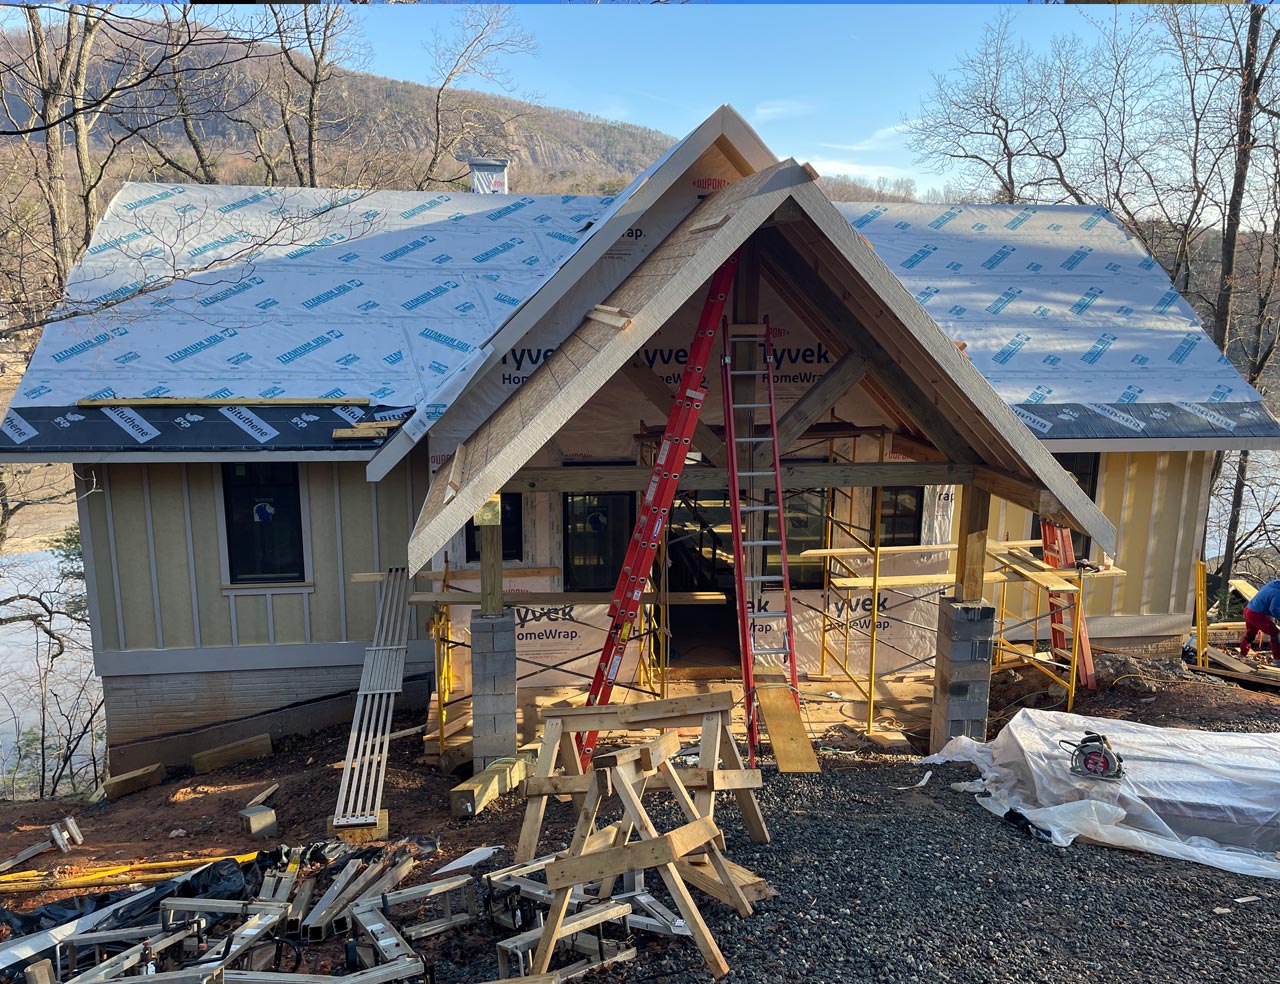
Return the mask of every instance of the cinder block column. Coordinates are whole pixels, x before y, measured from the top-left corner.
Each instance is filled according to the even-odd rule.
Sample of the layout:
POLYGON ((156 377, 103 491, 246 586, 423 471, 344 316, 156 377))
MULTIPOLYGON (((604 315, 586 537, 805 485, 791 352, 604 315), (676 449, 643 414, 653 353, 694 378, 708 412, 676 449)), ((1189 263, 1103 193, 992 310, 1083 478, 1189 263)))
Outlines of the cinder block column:
POLYGON ((517 748, 516 658, 514 614, 508 609, 503 614, 494 616, 473 612, 470 625, 471 641, 473 712, 473 760, 475 772, 479 772, 498 758, 515 756, 517 748))
POLYGON ((980 602, 958 602, 951 596, 940 600, 934 698, 929 751, 938 752, 952 736, 963 735, 979 740, 985 740, 995 633, 994 608, 980 602))

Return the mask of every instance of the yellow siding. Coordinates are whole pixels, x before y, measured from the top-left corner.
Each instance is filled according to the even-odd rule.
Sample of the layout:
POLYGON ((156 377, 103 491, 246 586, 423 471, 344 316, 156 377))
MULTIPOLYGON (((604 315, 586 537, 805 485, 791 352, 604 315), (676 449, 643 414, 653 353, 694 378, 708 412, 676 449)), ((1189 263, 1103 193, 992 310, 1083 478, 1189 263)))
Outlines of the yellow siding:
POLYGON ((215 475, 220 465, 207 463, 187 464, 193 546, 196 559, 197 589, 202 645, 206 647, 228 646, 232 643, 230 605, 229 600, 223 596, 220 563, 220 536, 216 519, 217 511, 223 507, 216 494, 215 475))
POLYGON ((188 648, 196 645, 194 622, 192 614, 191 583, 186 542, 186 517, 182 489, 182 465, 152 464, 144 466, 150 488, 153 536, 156 549, 156 566, 162 615, 163 641, 166 648, 188 648))
POLYGON ((337 571, 337 529, 334 508, 333 486, 335 463, 318 462, 307 465, 310 502, 312 565, 315 588, 310 600, 311 636, 313 642, 331 642, 342 641, 339 593, 345 589, 341 581, 342 572, 337 571))
POLYGON ((265 595, 243 595, 235 597, 234 610, 238 645, 266 645, 269 641, 267 614, 267 601, 265 595))
POLYGON ((304 618, 303 594, 275 594, 270 601, 274 627, 274 642, 278 645, 296 644, 306 642, 306 630, 304 618))
POLYGON ((132 649, 149 649, 157 646, 157 638, 143 486, 144 465, 111 466, 109 473, 111 503, 117 559, 118 582, 124 622, 125 644, 132 649))
POLYGON ((365 478, 364 466, 354 463, 339 463, 338 468, 341 509, 343 554, 345 569, 343 577, 347 600, 348 639, 372 639, 375 617, 375 586, 369 583, 351 584, 348 574, 355 572, 370 572, 376 570, 373 546, 371 487, 365 478))
POLYGON ((96 613, 101 644, 108 649, 121 649, 116 612, 114 584, 111 557, 111 546, 107 532, 107 497, 101 492, 104 468, 94 468, 81 473, 84 477, 77 490, 83 499, 88 519, 88 530, 82 530, 82 536, 91 540, 94 563, 93 572, 96 613))

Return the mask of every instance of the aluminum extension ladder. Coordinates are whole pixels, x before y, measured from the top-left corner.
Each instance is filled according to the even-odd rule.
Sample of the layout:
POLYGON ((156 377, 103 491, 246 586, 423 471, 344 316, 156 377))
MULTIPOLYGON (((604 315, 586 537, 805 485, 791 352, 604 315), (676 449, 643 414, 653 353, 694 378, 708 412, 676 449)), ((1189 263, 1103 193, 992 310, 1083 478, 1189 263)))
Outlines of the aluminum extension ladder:
MULTIPOLYGON (((587 706, 608 704, 629 639, 637 624, 642 600, 690 447, 706 396, 705 378, 738 262, 737 251, 711 276, 710 287, 655 461, 629 545, 609 607, 610 622, 602 652, 588 692, 587 706)), ((584 767, 589 761, 596 745, 597 732, 580 734, 577 742, 584 767)))
POLYGON ((750 765, 754 766, 758 737, 758 706, 756 696, 756 662, 761 657, 784 666, 793 694, 798 703, 798 676, 777 431, 775 384, 776 358, 767 317, 761 325, 727 325, 723 339, 722 378, 737 607, 750 765), (763 600, 764 590, 780 590, 784 599, 781 610, 771 610, 763 600), (779 550, 779 573, 766 573, 764 561, 771 547, 779 550))
MULTIPOLYGON (((1065 660, 1069 667, 1072 660, 1072 636, 1077 625, 1079 630, 1077 657, 1079 681, 1091 690, 1098 688, 1087 626, 1082 612, 1078 619, 1072 618, 1074 606, 1081 601, 1084 579, 1080 579, 1081 592, 1074 594, 1048 591, 1051 649, 1054 659, 1065 660)), ((1044 563, 1059 570, 1072 569, 1077 567, 1070 529, 1043 518, 1041 524, 1044 563)))

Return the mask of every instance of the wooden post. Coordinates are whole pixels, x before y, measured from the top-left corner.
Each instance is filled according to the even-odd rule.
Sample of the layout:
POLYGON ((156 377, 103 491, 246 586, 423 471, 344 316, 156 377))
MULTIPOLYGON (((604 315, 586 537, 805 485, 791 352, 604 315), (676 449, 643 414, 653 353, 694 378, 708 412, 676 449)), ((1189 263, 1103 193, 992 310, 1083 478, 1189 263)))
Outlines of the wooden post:
POLYGON ((502 556, 501 497, 493 494, 473 517, 479 540, 481 585, 480 610, 482 615, 501 615, 503 606, 502 597, 503 589, 502 556))
POLYGON ((984 579, 990 508, 990 493, 970 484, 962 487, 959 507, 956 512, 958 552, 956 566, 955 601, 980 601, 983 595, 984 579))

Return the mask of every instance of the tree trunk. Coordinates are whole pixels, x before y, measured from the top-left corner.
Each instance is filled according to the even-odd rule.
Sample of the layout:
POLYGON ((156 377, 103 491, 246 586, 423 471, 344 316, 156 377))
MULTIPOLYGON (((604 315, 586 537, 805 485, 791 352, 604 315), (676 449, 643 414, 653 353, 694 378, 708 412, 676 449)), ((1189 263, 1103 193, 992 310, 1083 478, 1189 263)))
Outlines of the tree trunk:
POLYGON ((1240 451, 1236 466, 1236 471, 1222 562, 1219 568, 1219 618, 1225 620, 1227 616, 1227 606, 1230 593, 1229 582, 1233 574, 1243 496, 1248 476, 1249 451, 1240 451))
POLYGON ((1236 124, 1236 146, 1231 188, 1224 220, 1219 286, 1214 308, 1213 339, 1218 348, 1226 353, 1235 281, 1235 259, 1241 219, 1243 197, 1245 193, 1254 142, 1253 123, 1261 81, 1258 72, 1258 50, 1263 8, 1255 5, 1249 12, 1249 21, 1241 75, 1239 106, 1236 124))

